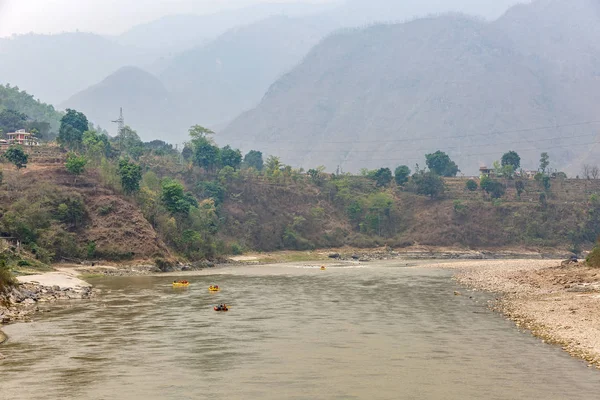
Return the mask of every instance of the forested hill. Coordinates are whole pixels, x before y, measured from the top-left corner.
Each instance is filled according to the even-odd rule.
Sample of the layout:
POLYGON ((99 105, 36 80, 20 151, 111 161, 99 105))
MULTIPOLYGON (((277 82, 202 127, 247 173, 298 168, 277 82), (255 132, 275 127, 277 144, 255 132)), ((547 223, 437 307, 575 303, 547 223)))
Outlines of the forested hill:
POLYGON ((426 153, 445 148, 466 174, 475 174, 481 165, 490 165, 493 160, 490 149, 516 149, 527 159, 535 160, 540 151, 548 151, 560 168, 569 166, 574 176, 580 169, 579 160, 593 150, 599 126, 585 123, 597 120, 597 110, 600 103, 600 82, 598 78, 600 3, 590 0, 561 1, 537 0, 531 4, 517 6, 500 19, 490 23, 457 15, 426 18, 402 24, 376 26, 332 35, 313 49, 301 64, 273 84, 259 106, 236 119, 221 134, 222 141, 247 149, 251 146, 282 157, 284 161, 296 166, 326 165, 332 171, 339 165, 346 171, 402 164, 414 165, 426 153))
POLYGON ((14 131, 18 129, 30 128, 34 128, 44 136, 53 135, 58 133, 60 122, 62 115, 52 106, 35 99, 34 96, 22 91, 17 87, 6 86, 0 85, 0 129, 5 133, 14 131))

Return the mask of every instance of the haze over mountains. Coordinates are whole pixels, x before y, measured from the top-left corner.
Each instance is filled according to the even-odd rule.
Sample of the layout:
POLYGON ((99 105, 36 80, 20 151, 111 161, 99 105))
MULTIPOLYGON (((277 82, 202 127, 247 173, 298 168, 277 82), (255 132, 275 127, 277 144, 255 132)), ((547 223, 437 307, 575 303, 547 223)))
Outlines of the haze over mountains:
POLYGON ((0 82, 19 86, 43 100, 84 111, 92 121, 108 129, 123 106, 127 122, 146 140, 158 138, 174 142, 184 142, 188 126, 198 123, 218 130, 217 141, 281 156, 284 162, 310 168, 324 163, 331 171, 340 165, 347 170, 423 162, 423 153, 445 149, 468 174, 500 157, 494 153, 520 147, 526 167, 534 167, 541 151, 549 150, 555 167, 575 166, 588 155, 599 125, 589 124, 555 127, 596 120, 599 99, 598 81, 600 73, 600 20, 597 0, 539 0, 504 11, 518 0, 427 0, 419 3, 384 0, 349 0, 341 5, 269 4, 205 16, 184 15, 168 16, 113 37, 79 33, 48 36, 28 35, 0 40, 0 82), (432 13, 436 15, 404 23, 369 26, 374 21, 403 21, 432 13), (455 14, 438 15, 448 9, 482 16, 491 21, 455 14), (354 26, 368 27, 354 30, 338 30, 354 26), (525 130, 551 126, 556 128, 525 130))
POLYGON ((555 167, 564 167, 579 160, 594 145, 599 125, 589 124, 568 127, 524 131, 523 129, 561 125, 597 120, 597 111, 600 104, 600 3, 590 0, 561 1, 555 0, 540 0, 531 5, 518 6, 496 21, 489 23, 455 15, 427 18, 403 24, 373 27, 333 35, 316 46, 299 66, 273 84, 259 106, 239 117, 224 130, 219 140, 244 148, 257 147, 271 154, 281 155, 284 162, 304 166, 325 165, 331 170, 340 164, 344 170, 423 163, 425 153, 446 149, 466 173, 475 173, 479 166, 499 159, 503 151, 513 149, 521 153, 526 167, 535 168, 541 150, 550 152, 555 167))

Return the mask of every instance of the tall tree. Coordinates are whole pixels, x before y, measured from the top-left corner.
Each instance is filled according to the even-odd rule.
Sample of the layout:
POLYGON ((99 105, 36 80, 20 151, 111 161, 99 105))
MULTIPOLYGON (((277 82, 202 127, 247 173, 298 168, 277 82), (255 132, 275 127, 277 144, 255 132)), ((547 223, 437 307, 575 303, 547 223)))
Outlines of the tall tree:
POLYGON ((435 174, 446 177, 452 177, 456 176, 459 171, 458 167, 450 158, 446 153, 438 150, 434 153, 426 155, 426 163, 430 170, 434 172, 435 174))
POLYGON ((405 165, 400 165, 402 166, 398 166, 395 170, 395 180, 397 184, 401 186, 408 182, 411 171, 409 167, 405 165))
POLYGON ((26 128, 28 116, 24 114, 14 110, 8 109, 0 111, 0 130, 5 133, 13 132, 17 130, 26 128))
POLYGON ((211 143, 208 139, 204 138, 198 138, 193 141, 194 149, 194 163, 200 167, 204 168, 207 171, 213 172, 219 164, 220 160, 220 149, 215 145, 211 143))
POLYGON ((547 152, 543 152, 542 154, 541 152, 540 162, 539 169, 540 167, 540 171, 544 176, 550 163, 549 162, 549 156, 547 152))
POLYGON ((67 113, 62 118, 58 138, 58 142, 63 146, 78 150, 81 147, 83 139, 83 133, 89 129, 89 124, 86 116, 82 113, 71 109, 67 109, 67 113))
POLYGON ((445 185, 442 178, 438 175, 432 171, 426 172, 422 170, 414 174, 412 179, 417 189, 418 194, 426 195, 434 199, 439 197, 443 194, 446 189, 445 185))
POLYGON ((28 162, 28 154, 25 153, 22 147, 18 146, 14 146, 9 148, 5 153, 4 156, 8 161, 12 163, 16 166, 18 170, 25 168, 28 162))
POLYGON ((513 167, 513 171, 517 171, 520 167, 520 163, 521 159, 519 155, 514 151, 509 151, 502 156, 501 163, 502 166, 511 166, 513 167))
POLYGON ((235 169, 239 169, 241 165, 242 159, 242 155, 239 149, 233 149, 228 145, 224 147, 220 150, 221 158, 221 165, 224 167, 229 166, 235 169))
POLYGON ((375 181, 377 186, 380 187, 386 187, 391 183, 392 179, 392 173, 390 169, 388 168, 380 168, 373 174, 373 178, 375 181))
POLYGON ((250 150, 244 157, 243 164, 245 168, 253 168, 258 171, 262 171, 264 165, 262 152, 254 150, 250 150))
POLYGON ((141 167, 134 163, 130 162, 126 159, 122 159, 119 163, 119 174, 121 179, 121 183, 123 188, 125 192, 129 194, 139 191, 140 183, 142 176, 141 167))

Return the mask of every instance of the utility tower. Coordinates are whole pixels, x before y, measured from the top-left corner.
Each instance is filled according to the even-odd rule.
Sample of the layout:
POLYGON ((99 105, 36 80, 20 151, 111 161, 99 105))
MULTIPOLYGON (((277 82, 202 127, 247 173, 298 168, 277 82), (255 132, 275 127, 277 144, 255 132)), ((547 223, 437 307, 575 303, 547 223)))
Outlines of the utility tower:
POLYGON ((116 123, 117 123, 117 136, 119 136, 124 128, 125 124, 123 114, 123 110, 121 106, 120 111, 120 115, 118 119, 111 122, 116 123))

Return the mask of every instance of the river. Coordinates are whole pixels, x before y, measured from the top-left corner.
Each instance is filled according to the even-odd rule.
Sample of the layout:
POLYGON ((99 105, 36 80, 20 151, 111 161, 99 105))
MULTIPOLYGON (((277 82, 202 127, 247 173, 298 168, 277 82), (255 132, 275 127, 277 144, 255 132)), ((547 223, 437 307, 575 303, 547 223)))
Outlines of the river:
POLYGON ((7 359, 0 361, 0 398, 5 399, 311 399, 488 399, 597 399, 600 392, 600 373, 575 360, 555 346, 546 345, 487 308, 488 294, 468 291, 451 281, 451 272, 437 269, 409 268, 389 265, 330 267, 323 272, 317 268, 297 266, 231 267, 185 277, 192 282, 188 289, 173 289, 170 276, 95 278, 89 280, 104 293, 94 301, 52 305, 51 312, 39 314, 32 323, 10 325, 3 328, 11 339, 0 349, 7 359), (225 302, 231 306, 228 313, 213 312, 212 305, 225 302), (219 284, 223 291, 211 294, 207 289, 210 284, 219 284), (455 289, 465 293, 455 297, 455 289))

